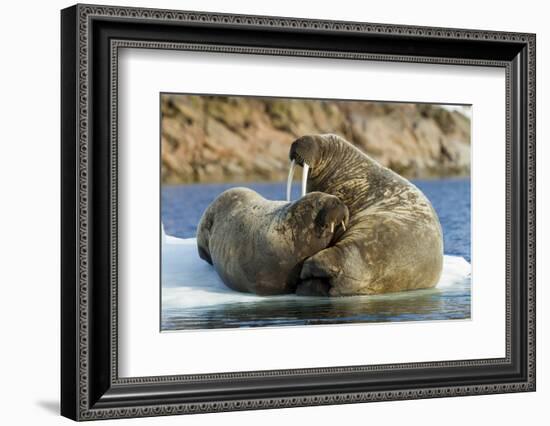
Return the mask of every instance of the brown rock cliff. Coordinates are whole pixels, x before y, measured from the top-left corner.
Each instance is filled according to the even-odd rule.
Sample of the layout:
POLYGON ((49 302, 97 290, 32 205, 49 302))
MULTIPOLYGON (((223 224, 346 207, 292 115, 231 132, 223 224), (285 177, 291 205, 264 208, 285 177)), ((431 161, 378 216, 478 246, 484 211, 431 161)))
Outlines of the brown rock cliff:
POLYGON ((294 100, 271 98, 177 95, 161 95, 162 125, 161 133, 162 181, 169 184, 178 183, 232 182, 284 180, 288 170, 288 152, 291 143, 299 136, 315 133, 334 133, 339 134, 384 165, 407 177, 420 178, 467 175, 470 169, 470 119, 457 111, 450 111, 435 105, 344 101, 294 100))

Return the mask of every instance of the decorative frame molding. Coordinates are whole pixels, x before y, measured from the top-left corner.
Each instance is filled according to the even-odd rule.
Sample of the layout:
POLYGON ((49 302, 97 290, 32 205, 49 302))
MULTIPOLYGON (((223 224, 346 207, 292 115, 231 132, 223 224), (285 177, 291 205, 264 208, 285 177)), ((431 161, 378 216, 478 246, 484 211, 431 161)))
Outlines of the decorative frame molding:
POLYGON ((535 34, 300 19, 83 5, 77 5, 62 11, 62 261, 62 415, 80 420, 315 405, 528 391, 535 389, 535 34), (506 69, 506 243, 506 358, 441 362, 193 375, 128 378, 118 378, 117 275, 117 128, 118 52, 120 48, 168 49, 267 55, 302 56, 345 59, 502 67, 506 69), (290 389, 264 398, 246 397, 248 388, 236 394, 213 392, 231 380, 249 381, 252 388, 298 377, 324 382, 313 392, 290 389), (443 381, 435 386, 413 387, 400 385, 390 389, 374 389, 372 384, 359 386, 355 382, 362 375, 382 373, 398 376, 413 370, 429 371, 443 381), (262 33, 269 31, 294 37, 310 33, 333 39, 337 49, 276 45, 289 40, 275 41, 272 46, 254 46, 246 44, 246 30, 262 33), (444 373, 453 369, 467 370, 490 367, 506 369, 509 380, 480 380, 467 385, 444 384, 444 373), (191 41, 176 40, 170 32, 159 34, 159 41, 136 38, 134 32, 123 32, 126 23, 138 23, 146 31, 156 32, 168 26, 189 29, 191 41), (200 30, 213 27, 226 30, 242 40, 239 45, 212 43, 200 30), (162 389, 199 385, 208 398, 183 392, 178 398, 167 398, 162 389), (374 41, 369 51, 345 50, 342 39, 369 38, 374 41), (387 42, 420 45, 418 55, 387 51, 387 42), (328 385, 333 376, 350 378, 346 389, 330 391, 328 385), (435 54, 439 44, 454 47, 449 57, 435 54), (476 51, 460 56, 466 45, 479 47, 476 51), (100 245, 109 255, 98 262, 100 245), (99 178, 98 163, 109 178, 99 178), (98 189, 107 189, 108 194, 102 196, 98 189))

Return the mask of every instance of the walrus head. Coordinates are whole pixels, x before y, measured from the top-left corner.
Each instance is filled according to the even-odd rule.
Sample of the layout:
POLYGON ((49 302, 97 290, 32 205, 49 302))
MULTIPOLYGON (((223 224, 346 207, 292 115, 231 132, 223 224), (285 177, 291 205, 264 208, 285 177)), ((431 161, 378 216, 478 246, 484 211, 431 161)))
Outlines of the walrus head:
POLYGON ((331 240, 334 236, 340 232, 340 229, 345 230, 349 220, 349 211, 347 207, 338 197, 320 192, 311 192, 293 203, 289 204, 289 212, 296 224, 298 230, 302 229, 309 233, 307 224, 312 222, 316 238, 331 240))
POLYGON ((322 154, 321 149, 323 142, 323 135, 306 135, 297 139, 292 143, 289 154, 290 160, 295 162, 302 167, 307 164, 311 167, 315 167, 320 160, 322 154))
POLYGON ((349 211, 346 205, 336 197, 327 194, 323 194, 327 197, 324 201, 324 207, 320 210, 315 219, 316 227, 328 231, 332 236, 336 228, 341 225, 344 232, 349 221, 349 211))
POLYGON ((287 201, 290 201, 290 196, 291 186, 295 169, 295 165, 297 164, 303 167, 302 178, 302 196, 304 196, 306 192, 306 185, 308 173, 310 167, 316 167, 322 157, 321 149, 323 136, 319 135, 308 135, 299 138, 291 144, 289 156, 291 163, 287 183, 287 201))

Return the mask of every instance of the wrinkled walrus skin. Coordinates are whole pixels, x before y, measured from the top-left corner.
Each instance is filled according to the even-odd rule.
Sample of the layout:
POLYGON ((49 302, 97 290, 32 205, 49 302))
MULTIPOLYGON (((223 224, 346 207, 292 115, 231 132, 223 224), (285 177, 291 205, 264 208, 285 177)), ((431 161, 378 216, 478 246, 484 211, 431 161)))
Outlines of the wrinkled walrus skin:
POLYGON ((197 235, 197 241, 199 256, 211 264, 228 287, 237 291, 255 293, 259 295, 275 295, 295 292, 303 261, 329 245, 342 222, 348 223, 348 209, 337 197, 317 192, 313 192, 292 203, 281 201, 269 201, 250 189, 244 188, 233 188, 222 193, 205 211, 199 223, 197 235))
POLYGON ((435 287, 441 275, 443 262, 443 243, 441 226, 435 210, 422 192, 410 182, 383 166, 337 135, 313 135, 299 138, 291 146, 290 159, 303 166, 304 162, 311 166, 307 182, 307 191, 319 191, 334 195, 344 202, 349 209, 350 219, 346 230, 338 229, 333 246, 321 251, 305 261, 301 273, 301 280, 325 281, 331 296, 368 295, 435 287))

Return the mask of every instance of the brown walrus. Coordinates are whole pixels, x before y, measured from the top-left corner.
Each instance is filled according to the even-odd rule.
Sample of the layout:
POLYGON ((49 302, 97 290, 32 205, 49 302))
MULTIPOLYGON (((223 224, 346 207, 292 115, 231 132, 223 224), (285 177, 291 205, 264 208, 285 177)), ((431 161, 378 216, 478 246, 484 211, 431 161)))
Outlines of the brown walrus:
POLYGON ((310 170, 307 180, 307 191, 319 191, 336 196, 349 208, 350 219, 346 231, 341 226, 336 232, 334 244, 312 256, 304 262, 300 275, 302 282, 296 292, 300 294, 314 294, 319 290, 332 296, 367 294, 377 294, 433 287, 437 284, 442 271, 443 259, 443 243, 441 226, 435 210, 422 192, 410 182, 377 162, 337 135, 311 135, 299 138, 292 145, 290 150, 291 170, 289 183, 295 162, 303 167, 305 175, 310 170))
POLYGON ((329 245, 338 229, 346 224, 349 216, 347 207, 335 196, 316 192, 312 192, 292 203, 281 201, 269 201, 250 189, 244 188, 234 188, 224 192, 206 209, 198 225, 197 238, 198 251, 201 258, 212 264, 224 283, 234 290, 265 295, 292 293, 296 290, 303 261, 329 245))

